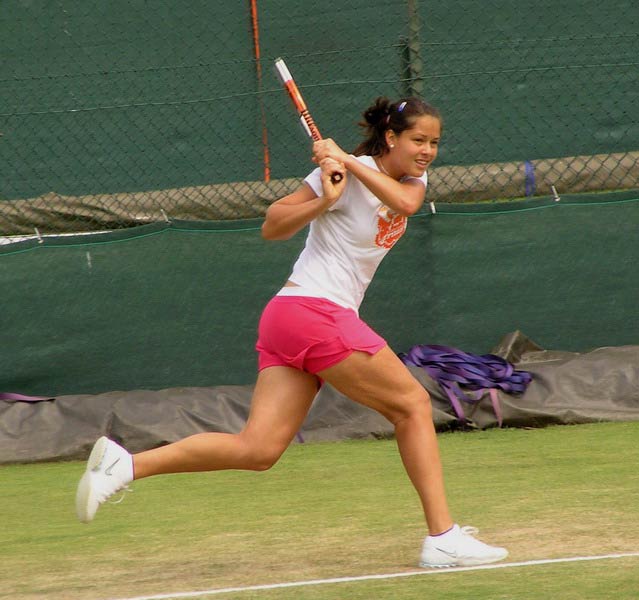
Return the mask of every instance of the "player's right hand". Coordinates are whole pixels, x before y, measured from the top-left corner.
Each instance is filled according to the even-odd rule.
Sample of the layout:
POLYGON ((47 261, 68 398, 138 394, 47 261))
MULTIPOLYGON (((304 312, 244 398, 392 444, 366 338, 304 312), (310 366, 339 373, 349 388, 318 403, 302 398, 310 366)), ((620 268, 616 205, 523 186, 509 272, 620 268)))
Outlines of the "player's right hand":
POLYGON ((329 158, 325 158, 319 161, 319 165, 321 169, 321 180, 323 188, 323 197, 332 205, 337 201, 345 188, 347 175, 346 168, 342 162, 329 158), (333 177, 336 174, 341 175, 341 179, 338 183, 334 182, 333 177))

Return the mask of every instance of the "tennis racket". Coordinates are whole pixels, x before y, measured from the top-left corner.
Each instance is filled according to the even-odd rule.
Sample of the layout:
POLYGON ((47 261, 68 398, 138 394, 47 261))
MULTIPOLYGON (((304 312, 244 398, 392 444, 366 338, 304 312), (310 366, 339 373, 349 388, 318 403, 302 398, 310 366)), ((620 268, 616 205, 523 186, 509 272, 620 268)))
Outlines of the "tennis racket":
MULTIPOLYGON (((310 138, 315 141, 320 141, 322 137, 294 80, 282 57, 275 60, 275 70, 280 81, 287 91, 300 118, 300 121, 304 129, 310 138)), ((335 184, 342 180, 342 173, 333 173, 330 180, 335 184)))

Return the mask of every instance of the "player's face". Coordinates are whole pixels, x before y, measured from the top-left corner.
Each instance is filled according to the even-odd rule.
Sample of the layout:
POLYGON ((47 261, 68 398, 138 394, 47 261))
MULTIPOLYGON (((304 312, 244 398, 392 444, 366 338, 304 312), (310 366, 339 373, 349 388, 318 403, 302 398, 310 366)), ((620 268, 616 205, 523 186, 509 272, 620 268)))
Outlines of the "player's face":
POLYGON ((396 166, 406 175, 421 177, 429 166, 436 158, 441 134, 441 125, 440 120, 429 115, 423 115, 416 118, 412 127, 405 130, 391 141, 394 145, 389 154, 396 166))

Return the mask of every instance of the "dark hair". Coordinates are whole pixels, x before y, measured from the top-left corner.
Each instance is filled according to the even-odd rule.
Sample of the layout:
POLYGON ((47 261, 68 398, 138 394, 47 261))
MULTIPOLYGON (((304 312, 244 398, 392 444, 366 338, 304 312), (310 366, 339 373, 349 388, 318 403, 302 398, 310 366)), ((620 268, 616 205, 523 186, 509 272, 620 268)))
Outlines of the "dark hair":
POLYGON ((363 113, 364 120, 358 123, 364 130, 365 139, 357 146, 353 153, 355 156, 368 155, 373 156, 382 155, 389 150, 385 137, 386 131, 390 129, 398 135, 412 127, 416 118, 427 115, 438 119, 443 126, 442 118, 438 110, 418 97, 411 97, 403 98, 394 103, 385 97, 378 97, 373 104, 363 113))

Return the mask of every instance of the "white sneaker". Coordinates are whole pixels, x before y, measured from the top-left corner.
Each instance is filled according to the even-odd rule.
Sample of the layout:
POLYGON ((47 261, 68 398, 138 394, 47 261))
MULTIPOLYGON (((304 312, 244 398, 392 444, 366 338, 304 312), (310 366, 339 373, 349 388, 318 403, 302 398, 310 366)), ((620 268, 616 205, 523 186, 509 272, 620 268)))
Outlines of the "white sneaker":
POLYGON ((456 523, 451 530, 439 536, 427 536, 424 541, 420 562, 420 566, 425 568, 434 567, 473 566, 497 562, 507 557, 508 552, 505 548, 490 546, 473 537, 479 531, 473 527, 460 527, 456 523))
POLYGON ((88 523, 93 519, 99 506, 113 494, 125 488, 133 479, 133 462, 131 454, 119 445, 105 437, 101 437, 96 441, 88 460, 86 470, 79 483, 76 495, 76 511, 78 518, 81 522, 88 523))

